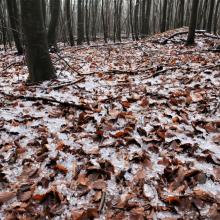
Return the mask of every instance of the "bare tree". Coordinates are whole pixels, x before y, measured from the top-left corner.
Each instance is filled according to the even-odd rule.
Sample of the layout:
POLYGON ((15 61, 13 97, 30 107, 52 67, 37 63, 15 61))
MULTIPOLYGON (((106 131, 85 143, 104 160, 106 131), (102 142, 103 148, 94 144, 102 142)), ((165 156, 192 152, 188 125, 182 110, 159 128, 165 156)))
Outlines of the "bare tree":
POLYGON ((166 30, 167 21, 166 23, 167 20, 167 9, 168 1, 166 0, 164 0, 163 9, 163 14, 161 26, 161 32, 165 32, 166 30))
POLYGON ((207 32, 211 32, 212 29, 213 19, 214 12, 215 0, 210 0, 210 4, 209 13, 207 27, 207 32))
POLYGON ((28 81, 33 83, 48 80, 55 78, 55 71, 50 58, 48 50, 47 37, 46 31, 44 26, 42 10, 42 2, 34 0, 21 0, 21 9, 22 25, 24 33, 25 38, 26 54, 26 59, 29 71, 29 76, 28 81))
POLYGON ((199 0, 193 0, 191 14, 190 23, 188 36, 187 40, 186 45, 193 45, 195 42, 195 33, 197 21, 197 17, 198 11, 199 0))
POLYGON ((50 0, 50 3, 51 17, 48 32, 48 42, 49 48, 54 47, 55 50, 57 50, 57 29, 59 18, 61 5, 61 1, 59 0, 50 0))
POLYGON ((66 14, 67 24, 69 37, 70 45, 73 46, 74 46, 74 38, 73 34, 72 21, 72 15, 71 17, 72 9, 71 11, 72 2, 71 0, 67 0, 65 1, 66 5, 66 14))
POLYGON ((11 26, 11 28, 13 35, 15 43, 18 53, 18 55, 22 55, 23 53, 23 49, 20 37, 20 33, 19 26, 20 26, 19 22, 18 9, 16 0, 6 0, 8 10, 9 18, 11 26))
POLYGON ((77 24, 77 36, 78 34, 77 40, 77 44, 80 45, 83 43, 84 39, 84 17, 83 19, 84 15, 83 11, 84 9, 84 4, 83 0, 78 0, 78 7, 77 5, 78 9, 77 7, 78 10, 77 15, 78 19, 77 24))

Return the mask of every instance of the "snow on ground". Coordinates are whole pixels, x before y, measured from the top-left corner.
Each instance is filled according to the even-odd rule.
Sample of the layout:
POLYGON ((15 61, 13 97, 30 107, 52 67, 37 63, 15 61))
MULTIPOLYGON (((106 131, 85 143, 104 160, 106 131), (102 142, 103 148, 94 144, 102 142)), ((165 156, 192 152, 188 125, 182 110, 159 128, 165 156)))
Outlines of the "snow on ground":
MULTIPOLYGON (((220 219, 220 212, 220 108, 220 63, 219 54, 207 50, 219 41, 197 35, 197 46, 185 47, 178 37, 164 46, 154 41, 163 37, 161 34, 153 37, 139 42, 124 42, 124 44, 75 47, 62 47, 59 55, 51 54, 58 76, 57 80, 36 85, 26 86, 27 68, 24 64, 24 58, 13 56, 14 51, 1 52, 0 67, 0 214, 0 219, 62 219, 152 219, 220 219), (64 86, 63 84, 76 81, 76 83, 64 86)), ((172 35, 172 30, 165 35, 172 35)))

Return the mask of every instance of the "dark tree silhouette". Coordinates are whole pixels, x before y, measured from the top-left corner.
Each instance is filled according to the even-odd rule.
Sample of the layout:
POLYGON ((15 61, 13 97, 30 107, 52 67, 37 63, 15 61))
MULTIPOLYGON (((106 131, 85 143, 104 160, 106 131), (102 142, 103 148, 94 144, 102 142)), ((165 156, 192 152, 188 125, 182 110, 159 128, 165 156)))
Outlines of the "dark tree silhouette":
POLYGON ((77 44, 80 45, 83 43, 84 39, 84 17, 83 8, 84 10, 83 0, 78 0, 78 8, 77 15, 78 19, 77 26, 77 36, 78 34, 77 40, 77 44))
POLYGON ((193 0, 192 8, 191 13, 190 23, 188 36, 187 40, 186 45, 193 45, 195 42, 195 33, 197 21, 197 17, 198 11, 199 0, 193 0))
POLYGON ((213 21, 214 9, 215 4, 215 0, 210 0, 210 4, 209 13, 207 27, 207 32, 210 32, 211 33, 213 21))
POLYGON ((19 28, 20 24, 19 23, 18 9, 17 5, 16 0, 8 0, 6 1, 8 10, 9 18, 11 26, 11 28, 13 35, 15 43, 18 53, 18 55, 22 55, 23 53, 23 49, 20 37, 19 28))
POLYGON ((49 55, 46 31, 44 25, 42 11, 42 1, 30 0, 21 0, 21 9, 22 25, 24 33, 26 50, 26 59, 29 71, 29 76, 28 81, 32 83, 48 80, 55 78, 55 72, 49 55))
POLYGON ((48 32, 48 44, 49 48, 54 47, 56 51, 57 49, 57 30, 59 18, 61 3, 61 1, 59 0, 50 0, 50 3, 51 17, 48 32))
POLYGON ((73 46, 74 46, 74 38, 73 34, 72 21, 71 14, 72 12, 71 7, 71 3, 73 3, 69 0, 67 0, 65 1, 66 5, 66 14, 67 24, 69 36, 70 45, 73 46))
POLYGON ((161 26, 161 32, 165 32, 166 31, 166 27, 167 21, 166 23, 167 19, 167 9, 168 1, 166 0, 164 0, 163 11, 163 16, 161 26))

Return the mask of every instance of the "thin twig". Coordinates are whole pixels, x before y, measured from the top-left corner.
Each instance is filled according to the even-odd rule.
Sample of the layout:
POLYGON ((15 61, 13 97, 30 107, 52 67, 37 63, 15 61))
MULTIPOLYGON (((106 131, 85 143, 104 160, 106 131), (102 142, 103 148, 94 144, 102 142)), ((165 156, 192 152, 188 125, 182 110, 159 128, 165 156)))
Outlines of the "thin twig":
POLYGON ((99 213, 101 213, 104 207, 106 198, 106 192, 102 192, 102 196, 100 204, 98 209, 99 213))
POLYGON ((86 78, 84 77, 82 77, 77 80, 73 82, 69 82, 65 83, 55 86, 49 87, 51 89, 57 90, 63 87, 72 85, 77 83, 80 82, 86 78))

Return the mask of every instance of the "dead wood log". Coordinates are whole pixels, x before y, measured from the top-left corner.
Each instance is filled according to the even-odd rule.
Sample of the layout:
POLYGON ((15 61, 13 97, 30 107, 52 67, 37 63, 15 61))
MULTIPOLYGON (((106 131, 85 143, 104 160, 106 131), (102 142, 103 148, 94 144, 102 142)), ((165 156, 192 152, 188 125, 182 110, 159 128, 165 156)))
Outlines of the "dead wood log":
MULTIPOLYGON (((198 34, 202 34, 203 36, 215 39, 220 39, 220 37, 218 36, 207 33, 206 32, 205 30, 196 30, 195 33, 198 34)), ((159 43, 162 44, 167 44, 168 41, 177 36, 185 34, 188 34, 188 31, 182 31, 184 32, 179 32, 175 33, 161 42, 159 43)))

